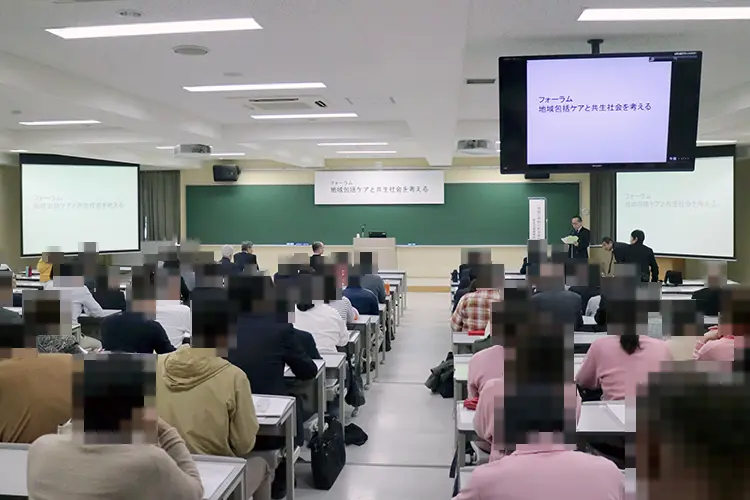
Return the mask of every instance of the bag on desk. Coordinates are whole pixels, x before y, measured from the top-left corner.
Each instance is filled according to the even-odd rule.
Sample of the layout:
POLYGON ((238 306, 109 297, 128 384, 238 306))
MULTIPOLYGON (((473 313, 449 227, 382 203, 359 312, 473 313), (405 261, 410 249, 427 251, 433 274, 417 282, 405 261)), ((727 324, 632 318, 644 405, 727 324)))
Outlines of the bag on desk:
POLYGON ((311 460, 314 487, 317 489, 328 490, 332 487, 346 462, 346 452, 342 424, 337 418, 330 416, 325 416, 327 427, 322 433, 316 432, 310 440, 311 460))

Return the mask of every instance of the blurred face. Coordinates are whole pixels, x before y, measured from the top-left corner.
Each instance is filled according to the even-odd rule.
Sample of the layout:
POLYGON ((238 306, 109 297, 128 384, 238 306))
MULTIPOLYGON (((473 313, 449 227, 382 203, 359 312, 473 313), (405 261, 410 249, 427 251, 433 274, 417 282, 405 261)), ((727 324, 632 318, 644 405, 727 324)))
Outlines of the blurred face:
POLYGON ((603 242, 602 244, 602 248, 607 251, 612 251, 614 245, 613 242, 603 242))
POLYGON ((574 218, 571 220, 571 224, 573 228, 577 231, 578 230, 582 227, 582 223, 578 218, 574 218))

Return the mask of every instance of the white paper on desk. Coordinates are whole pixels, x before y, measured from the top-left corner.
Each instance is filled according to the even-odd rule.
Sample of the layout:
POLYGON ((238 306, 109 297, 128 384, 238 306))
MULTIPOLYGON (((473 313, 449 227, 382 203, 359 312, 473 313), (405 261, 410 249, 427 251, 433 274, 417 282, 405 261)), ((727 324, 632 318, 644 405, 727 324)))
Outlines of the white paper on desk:
POLYGON ((607 404, 606 406, 613 415, 621 422, 624 427, 625 424, 625 404, 607 404))
POLYGON ((253 401, 255 408, 257 417, 281 417, 283 414, 289 402, 289 399, 279 398, 273 398, 253 395, 253 401))

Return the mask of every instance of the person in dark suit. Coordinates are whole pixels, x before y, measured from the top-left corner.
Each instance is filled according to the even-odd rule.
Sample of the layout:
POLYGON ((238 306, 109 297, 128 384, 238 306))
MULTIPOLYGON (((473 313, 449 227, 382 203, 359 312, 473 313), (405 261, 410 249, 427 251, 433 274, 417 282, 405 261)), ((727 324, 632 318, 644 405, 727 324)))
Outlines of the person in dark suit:
MULTIPOLYGON (((222 300, 228 300, 228 293, 224 283, 224 278, 220 264, 211 263, 201 265, 196 276, 196 286, 191 293, 191 306, 204 302, 208 302, 222 300)), ((229 277, 230 281, 234 277, 229 277)))
POLYGON ((696 311, 708 316, 717 316, 720 314, 721 296, 721 289, 726 286, 727 282, 725 273, 725 269, 720 266, 710 265, 707 280, 706 287, 696 291, 692 294, 692 298, 695 302, 696 311))
POLYGON ((588 260, 588 250, 590 243, 590 230, 584 227, 580 216, 576 216, 571 219, 572 230, 569 235, 578 237, 578 241, 570 246, 569 251, 569 257, 572 259, 588 260))
POLYGON ((253 254, 253 246, 252 242, 246 241, 241 244, 241 252, 234 254, 234 263, 238 271, 242 272, 246 270, 253 271, 259 271, 257 256, 253 254))
MULTIPOLYGON (((183 304, 190 304, 191 296, 191 291, 186 282, 185 281, 184 277, 181 276, 180 293, 180 298, 183 304)), ((163 268, 167 270, 175 270, 179 273, 181 268, 179 260, 175 259, 171 259, 164 261, 163 268)))
POLYGON ((239 269, 238 266, 232 261, 233 253, 233 248, 229 245, 225 245, 222 249, 222 256, 218 263, 221 269, 221 274, 224 276, 231 276, 238 273, 239 269))
POLYGON ((323 256, 325 250, 325 246, 323 242, 317 241, 312 244, 312 249, 313 253, 310 257, 310 266, 315 270, 316 274, 324 275, 324 268, 325 260, 323 256))
POLYGON ((620 242, 613 241, 610 237, 603 237, 601 245, 604 250, 610 253, 609 258, 604 261, 604 269, 602 269, 602 273, 606 275, 612 275, 615 263, 628 263, 628 252, 630 248, 630 245, 620 242))
POLYGON ((94 290, 92 294, 94 298, 100 305, 104 309, 125 311, 127 306, 125 295, 120 288, 119 271, 117 268, 112 269, 102 268, 96 277, 95 286, 94 290))
POLYGON ((532 282, 535 291, 530 300, 531 307, 535 312, 548 313, 552 323, 570 325, 576 331, 580 331, 583 324, 581 301, 581 295, 565 289, 564 283, 565 279, 564 268, 561 263, 544 263, 539 265, 539 274, 532 275, 532 282))
POLYGON ((659 268, 653 250, 644 244, 645 234, 642 230, 637 229, 631 232, 631 242, 628 254, 627 262, 635 265, 638 273, 642 282, 659 282, 659 268))
POLYGON ((348 278, 348 283, 347 287, 341 294, 348 299, 352 305, 360 314, 367 315, 379 315, 379 305, 377 297, 369 290, 361 287, 360 276, 355 274, 350 271, 348 278))
POLYGON ((101 323, 101 338, 102 348, 106 351, 148 354, 165 354, 175 350, 165 330, 159 323, 152 319, 155 315, 156 305, 156 298, 155 275, 154 270, 144 266, 139 272, 133 275, 131 292, 128 310, 119 314, 110 316, 101 323))

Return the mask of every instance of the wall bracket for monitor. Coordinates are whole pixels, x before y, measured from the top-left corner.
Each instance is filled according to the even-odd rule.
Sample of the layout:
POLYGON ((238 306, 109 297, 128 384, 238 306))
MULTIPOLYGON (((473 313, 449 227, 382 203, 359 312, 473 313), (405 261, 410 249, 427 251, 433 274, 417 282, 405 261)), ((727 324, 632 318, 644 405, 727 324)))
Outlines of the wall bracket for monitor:
POLYGON ((590 39, 586 42, 590 45, 592 54, 600 54, 600 50, 601 44, 605 41, 602 39, 590 39))

